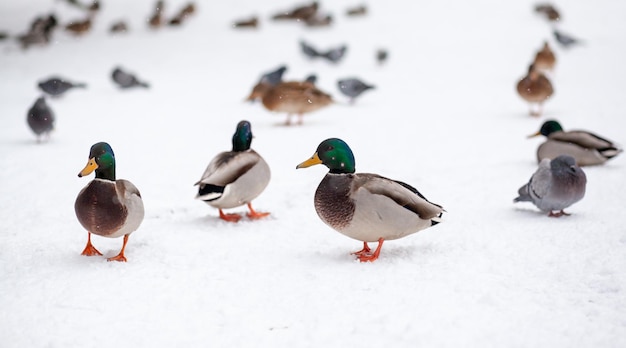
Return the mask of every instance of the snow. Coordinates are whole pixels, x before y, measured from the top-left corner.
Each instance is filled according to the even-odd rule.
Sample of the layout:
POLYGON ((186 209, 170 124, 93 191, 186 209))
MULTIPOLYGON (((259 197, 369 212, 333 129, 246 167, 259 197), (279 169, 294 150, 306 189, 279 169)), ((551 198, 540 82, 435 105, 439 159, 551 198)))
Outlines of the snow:
MULTIPOLYGON (((625 144, 626 5, 612 0, 556 2, 564 20, 557 27, 584 40, 585 45, 563 50, 552 40, 550 24, 533 12, 534 2, 471 1, 368 2, 369 14, 361 18, 345 17, 345 10, 360 3, 346 0, 321 2, 321 10, 335 15, 331 28, 308 28, 296 23, 278 23, 268 20, 273 13, 302 3, 284 0, 200 2, 196 15, 181 27, 149 30, 145 22, 154 1, 105 1, 91 32, 79 39, 58 30, 51 45, 22 51, 12 42, 0 42, 0 109, 4 122, 0 130, 0 218, 3 222, 0 232, 0 347, 206 346, 223 347, 342 347, 387 345, 398 347, 626 347, 626 230, 621 215, 626 188, 623 183, 626 154, 601 166, 584 168, 588 179, 586 198, 569 208, 570 217, 550 218, 530 204, 511 201, 536 168, 535 151, 542 139, 525 139, 547 119, 558 119, 565 129, 586 129, 625 144), (328 169, 322 166, 298 170, 294 166, 312 155, 320 141, 330 137, 344 138, 356 155, 357 171, 376 173, 409 183, 447 211, 441 224, 399 240, 386 242, 376 263, 359 263, 351 253, 363 245, 330 229, 318 219, 313 206, 313 192, 328 169), (80 256, 88 235, 75 218, 73 206, 77 194, 93 177, 77 178, 93 143, 107 140, 115 150, 118 177, 131 180, 142 192, 147 217, 131 238, 126 249, 127 263, 105 262, 120 250, 122 239, 92 238, 103 257, 80 256), (272 213, 268 219, 231 224, 218 219, 216 210, 195 199, 195 184, 213 155, 228 149, 237 122, 243 119, 250 120, 255 137, 251 146, 265 158, 272 170, 272 182, 252 206, 272 213), (316 72, 320 88, 332 94, 339 103, 304 117, 304 126, 282 127, 285 117, 243 101, 260 75, 283 64, 289 66, 284 78, 295 81, 316 72), (514 86, 546 38, 556 51, 555 93, 541 118, 528 117, 528 106, 516 95, 514 86), (40 94, 35 82, 55 74, 89 85, 48 102, 58 118, 49 142, 38 144, 25 122, 26 112, 40 94), (301 38, 321 49, 348 43, 346 58, 338 64, 306 59, 298 49, 301 38), (337 90, 336 80, 355 76, 378 86, 351 105, 337 90), (151 84, 150 90, 118 90, 110 80, 110 72, 119 64, 151 84), (259 30, 235 30, 229 24, 256 14, 261 21, 259 30), (109 35, 109 24, 124 18, 131 28, 127 35, 109 35), (378 47, 390 50, 387 64, 379 67, 373 58, 378 47)), ((63 23, 83 16, 63 1, 0 2, 1 30, 23 33, 33 17, 54 11, 63 23)), ((166 1, 168 16, 187 1, 166 1)), ((228 212, 246 212, 244 206, 228 212)))

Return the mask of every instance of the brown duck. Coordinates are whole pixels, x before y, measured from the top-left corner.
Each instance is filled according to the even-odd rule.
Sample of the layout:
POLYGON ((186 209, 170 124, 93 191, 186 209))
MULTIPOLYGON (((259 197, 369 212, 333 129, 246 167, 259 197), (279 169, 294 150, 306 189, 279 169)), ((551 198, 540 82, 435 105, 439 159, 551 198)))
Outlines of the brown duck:
POLYGON ((516 86, 517 92, 521 98, 528 102, 530 105, 530 115, 538 117, 542 114, 543 104, 546 100, 552 96, 554 91, 551 83, 547 77, 537 70, 533 63, 528 68, 528 74, 518 82, 516 86))
POLYGON ((328 94, 315 87, 315 84, 306 81, 300 82, 294 81, 292 82, 282 82, 272 87, 266 91, 262 98, 262 103, 266 109, 270 111, 287 113, 286 125, 291 125, 291 115, 298 114, 298 124, 302 124, 303 115, 320 109, 333 103, 332 97, 328 94))
POLYGON ((556 58, 554 53, 551 49, 547 41, 545 41, 542 49, 537 52, 535 56, 534 62, 534 66, 539 70, 544 71, 552 71, 554 68, 556 62, 556 58))

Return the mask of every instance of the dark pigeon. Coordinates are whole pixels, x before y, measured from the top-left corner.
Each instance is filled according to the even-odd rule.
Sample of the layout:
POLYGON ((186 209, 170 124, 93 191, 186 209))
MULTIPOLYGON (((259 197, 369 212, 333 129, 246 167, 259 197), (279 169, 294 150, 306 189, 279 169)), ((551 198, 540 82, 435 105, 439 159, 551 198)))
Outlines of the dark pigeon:
POLYGON ((39 97, 36 101, 34 105, 29 109, 27 116, 27 122, 32 131, 36 134, 38 143, 43 135, 49 138, 49 133, 53 130, 54 126, 55 119, 54 114, 47 104, 44 97, 39 97))
POLYGON ((364 91, 375 88, 375 86, 367 84, 360 80, 355 78, 350 78, 346 79, 338 80, 338 87, 341 93, 349 97, 352 104, 358 96, 359 97, 364 91))
POLYGON ((86 84, 82 83, 73 83, 58 77, 53 77, 38 83, 38 87, 47 94, 51 96, 58 96, 62 95, 69 90, 73 88, 87 88, 86 84))
POLYGON ((124 89, 128 88, 139 87, 149 88, 148 84, 137 79, 133 74, 126 72, 122 70, 119 67, 114 69, 112 73, 112 78, 117 85, 124 89))

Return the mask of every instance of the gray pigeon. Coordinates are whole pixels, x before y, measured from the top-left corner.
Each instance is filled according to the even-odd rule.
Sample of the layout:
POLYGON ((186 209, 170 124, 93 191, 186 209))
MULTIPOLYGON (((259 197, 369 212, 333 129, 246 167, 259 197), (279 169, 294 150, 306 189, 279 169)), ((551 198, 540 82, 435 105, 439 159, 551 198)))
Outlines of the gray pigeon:
POLYGON ((288 68, 284 65, 281 65, 279 68, 273 71, 263 74, 263 75, 260 80, 259 83, 265 83, 274 86, 283 81, 282 77, 285 72, 288 68))
POLYGON ((149 85, 147 83, 140 81, 132 74, 128 73, 124 71, 119 67, 114 69, 112 73, 112 78, 121 88, 125 88, 140 87, 149 88, 149 85))
POLYGON ((38 87, 43 91, 51 96, 59 96, 63 94, 69 90, 73 88, 86 88, 86 84, 82 83, 73 83, 58 77, 53 77, 38 83, 38 87))
POLYGON ((558 217, 569 214, 565 213, 564 209, 581 200, 585 196, 586 181, 586 177, 581 168, 577 166, 573 157, 566 155, 562 155, 551 160, 546 158, 541 161, 538 169, 532 176, 529 182, 520 188, 518 192, 519 196, 513 202, 520 202, 527 201, 531 202, 542 211, 549 212, 549 216, 554 217, 558 217))
POLYGON ((317 50, 307 43, 303 41, 300 41, 301 50, 308 58, 312 59, 320 56, 320 54, 317 50))
POLYGON ((342 46, 332 49, 324 53, 321 53, 320 56, 327 59, 328 60, 333 63, 337 63, 342 59, 346 52, 347 48, 347 46, 343 45, 342 46))
POLYGON ((315 84, 317 81, 317 75, 313 74, 311 74, 306 77, 305 81, 311 83, 311 84, 315 84))
POLYGON ((39 97, 36 101, 34 105, 29 109, 27 116, 27 122, 29 126, 36 135, 38 143, 41 139, 42 134, 48 138, 49 138, 49 133, 53 130, 54 126, 55 117, 52 111, 47 104, 44 97, 39 97))
POLYGON ((571 46, 578 45, 582 43, 580 40, 563 33, 558 31, 559 30, 554 29, 553 32, 555 38, 560 45, 566 48, 568 48, 571 46))
POLYGON ((338 81, 338 87, 341 93, 349 97, 351 103, 354 103, 355 99, 361 95, 364 91, 375 88, 375 86, 367 84, 356 78, 349 78, 347 79, 343 79, 338 81))

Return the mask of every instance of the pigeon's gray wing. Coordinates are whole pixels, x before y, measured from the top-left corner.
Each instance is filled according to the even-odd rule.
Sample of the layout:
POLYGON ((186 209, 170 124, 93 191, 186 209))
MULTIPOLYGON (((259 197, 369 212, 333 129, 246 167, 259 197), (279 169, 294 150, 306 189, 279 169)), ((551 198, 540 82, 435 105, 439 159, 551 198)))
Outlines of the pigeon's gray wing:
POLYGON ((547 195, 550 190, 552 183, 553 178, 552 171, 550 165, 550 159, 544 159, 540 162, 538 170, 532 176, 528 185, 528 192, 530 196, 534 199, 541 199, 547 195))

